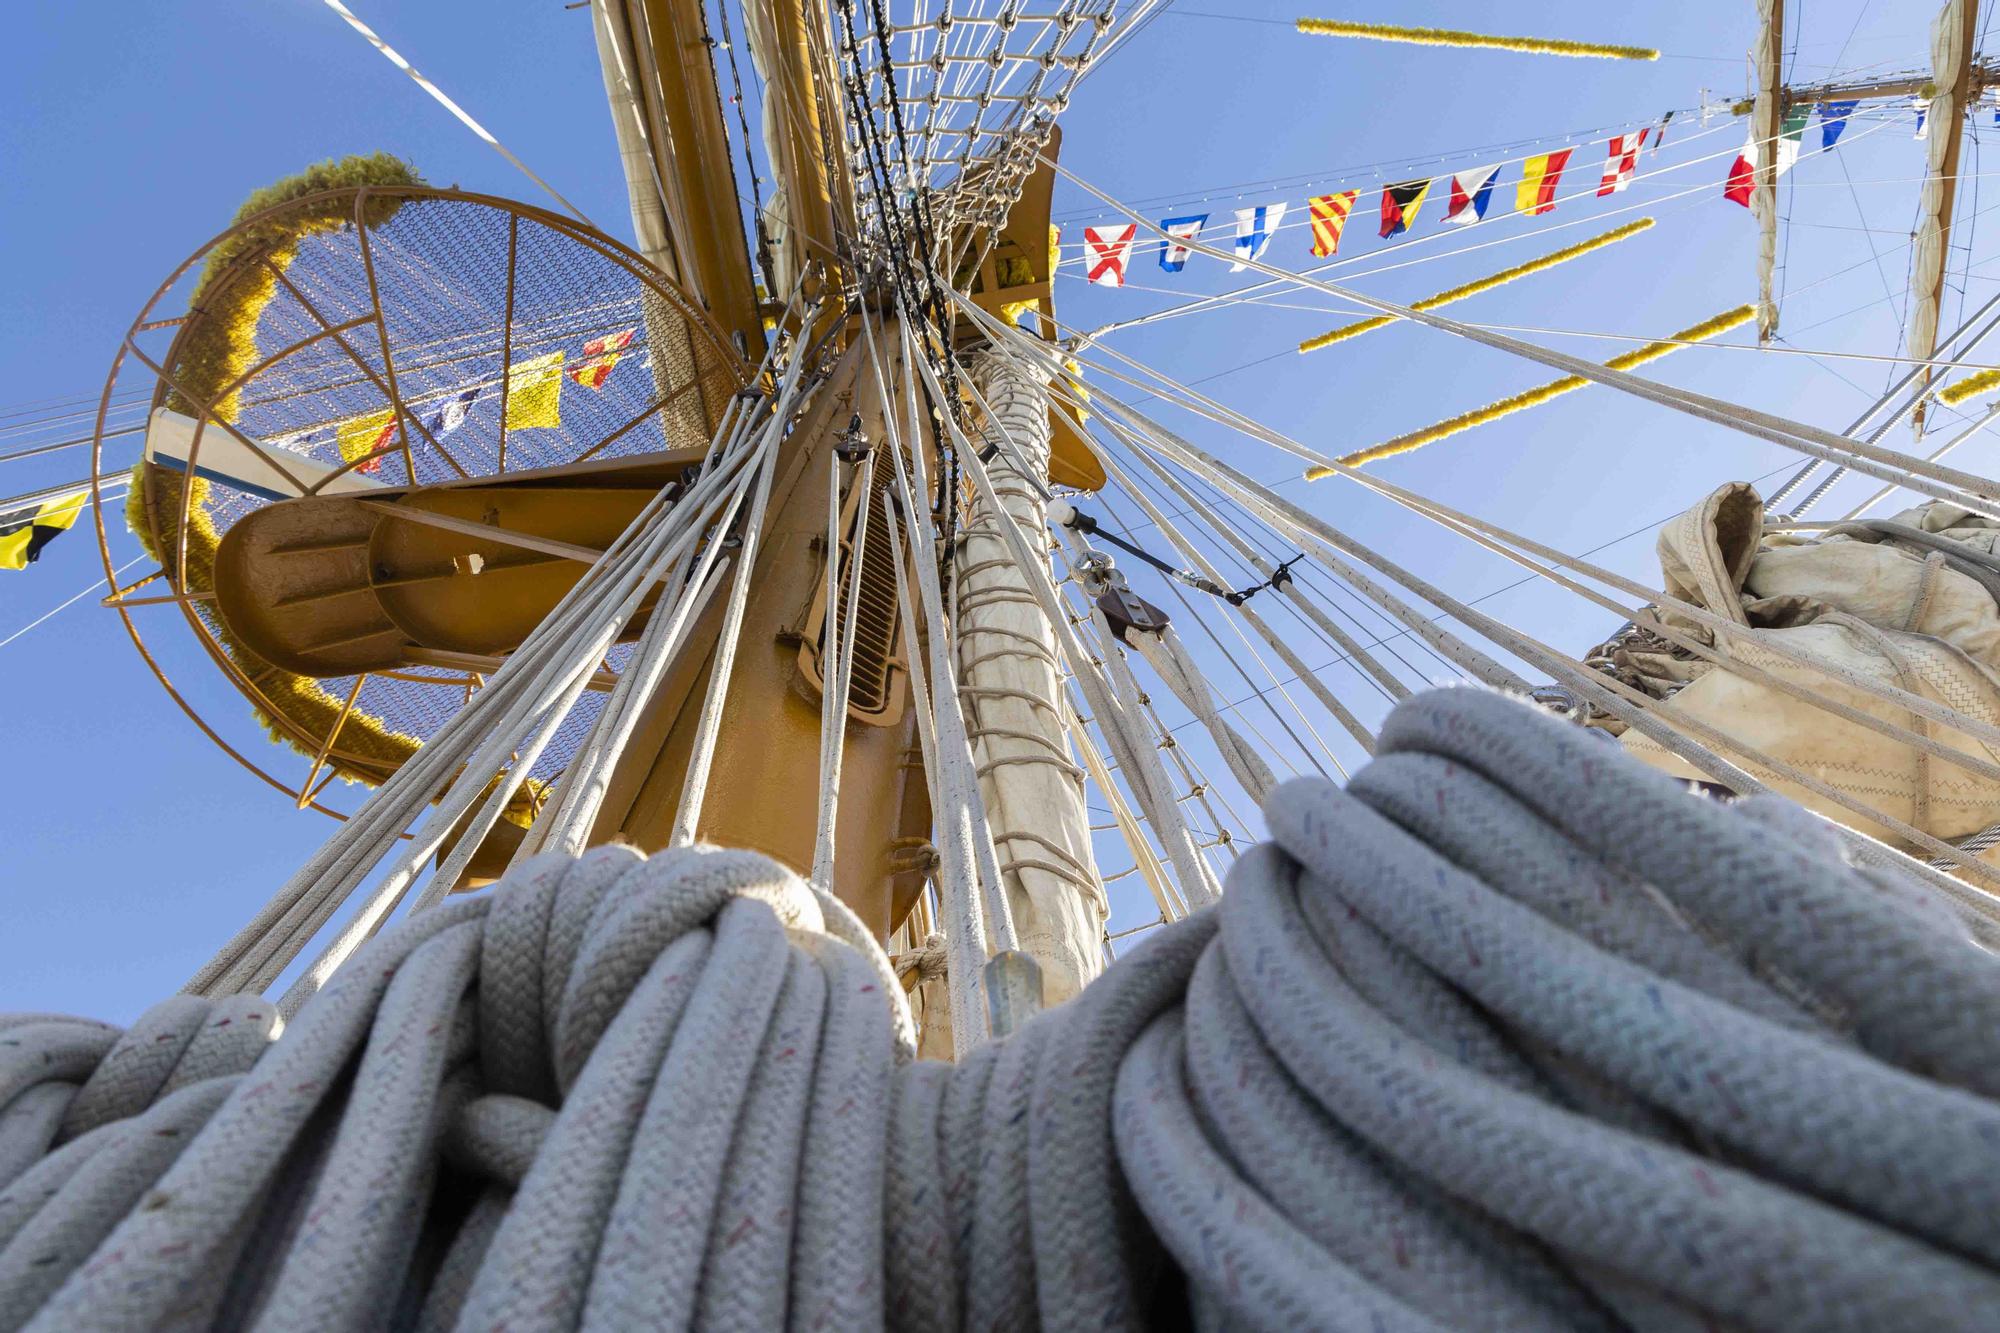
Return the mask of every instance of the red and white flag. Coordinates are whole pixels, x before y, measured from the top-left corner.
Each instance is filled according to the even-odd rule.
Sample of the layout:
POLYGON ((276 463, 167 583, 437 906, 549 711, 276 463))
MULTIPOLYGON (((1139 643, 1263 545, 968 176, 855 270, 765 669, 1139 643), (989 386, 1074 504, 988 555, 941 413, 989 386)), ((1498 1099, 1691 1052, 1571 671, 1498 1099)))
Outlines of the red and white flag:
POLYGON ((1085 228, 1086 276, 1090 284, 1121 287, 1125 284, 1127 266, 1136 236, 1137 223, 1128 223, 1121 226, 1085 228))
POLYGON ((1608 156, 1597 194, 1603 196, 1624 191, 1633 178, 1639 154, 1647 139, 1650 127, 1640 129, 1636 134, 1613 136, 1608 142, 1608 156))
POLYGON ((1724 198, 1748 209, 1755 182, 1755 170, 1757 163, 1757 144, 1753 130, 1743 148, 1734 160, 1727 177, 1724 198))
POLYGON ((1448 210, 1443 220, 1447 224, 1466 226, 1475 224, 1483 219, 1493 192, 1499 165, 1464 170, 1454 175, 1450 183, 1448 210))

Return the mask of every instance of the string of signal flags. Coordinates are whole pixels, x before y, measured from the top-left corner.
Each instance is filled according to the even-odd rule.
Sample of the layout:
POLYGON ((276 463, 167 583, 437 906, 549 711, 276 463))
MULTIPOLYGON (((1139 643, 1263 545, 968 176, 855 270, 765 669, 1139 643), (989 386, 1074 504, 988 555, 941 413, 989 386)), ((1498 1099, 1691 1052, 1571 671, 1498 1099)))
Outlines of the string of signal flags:
MULTIPOLYGON (((1124 287, 1136 243, 1137 223, 1088 226, 1084 229, 1085 278, 1095 286, 1124 287)), ((1469 226, 1486 219, 1499 186, 1503 164, 1476 167, 1454 173, 1444 188, 1443 226, 1469 226)), ((1526 157, 1514 189, 1514 212, 1540 216, 1556 210, 1556 191, 1569 168, 1575 149, 1567 147, 1526 157)), ((1597 194, 1601 196, 1623 192, 1633 180, 1641 152, 1651 143, 1656 151, 1673 116, 1670 111, 1657 125, 1610 137, 1597 194)), ((1309 197, 1304 203, 1310 222, 1311 255, 1321 259, 1336 255, 1361 191, 1349 189, 1309 197)), ((1263 257, 1290 206, 1286 201, 1236 209, 1232 273, 1263 257)), ((1409 231, 1441 178, 1427 178, 1385 184, 1380 193, 1378 237, 1387 239, 1409 231)), ((1184 270, 1193 251, 1181 241, 1199 239, 1209 222, 1210 213, 1164 217, 1158 226, 1169 235, 1156 249, 1161 271, 1176 275, 1184 270)))
MULTIPOLYGON (((1485 220, 1501 185, 1502 164, 1469 168, 1450 175, 1389 183, 1379 193, 1377 237, 1388 239, 1408 232, 1435 191, 1444 198, 1443 226, 1471 226, 1485 220)), ((1084 227, 1083 259, 1086 281, 1097 286, 1124 287, 1137 246, 1137 223, 1127 222, 1084 227)), ((1623 193, 1633 181, 1642 153, 1655 154, 1663 147, 1674 113, 1669 111, 1655 124, 1608 137, 1595 196, 1623 193)), ((1821 119, 1822 151, 1833 149, 1859 104, 1850 100, 1799 106, 1788 111, 1776 144, 1776 175, 1784 175, 1800 158, 1803 136, 1815 110, 1821 119)), ((1533 216, 1554 212, 1557 192, 1577 149, 1565 147, 1522 159, 1512 212, 1533 216)), ((1305 199, 1311 256, 1321 259, 1336 256, 1362 193, 1356 188, 1315 195, 1305 199)), ((1234 209, 1233 273, 1264 255, 1292 204, 1277 201, 1234 209)), ((1164 217, 1157 225, 1170 237, 1156 246, 1157 266, 1167 274, 1180 274, 1193 253, 1182 241, 1201 238, 1213 215, 1205 212, 1164 217)), ((1731 163, 1724 184, 1723 197, 1747 208, 1760 149, 1753 135, 1731 163)), ((1926 105, 1918 98, 1911 105, 1922 137, 1926 105)), ((1995 100, 1995 121, 2000 124, 2000 100, 1995 100)))

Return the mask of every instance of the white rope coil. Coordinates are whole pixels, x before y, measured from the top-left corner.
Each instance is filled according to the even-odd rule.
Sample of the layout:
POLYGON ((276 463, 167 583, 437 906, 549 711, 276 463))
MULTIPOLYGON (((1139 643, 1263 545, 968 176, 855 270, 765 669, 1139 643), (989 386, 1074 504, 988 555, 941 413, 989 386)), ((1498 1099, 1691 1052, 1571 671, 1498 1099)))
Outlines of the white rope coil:
POLYGON ((126 1030, 39 1014, 0 1017, 0 1327, 52 1330, 178 1326, 493 1328, 1144 1327, 1187 1308, 1204 1328, 1991 1329, 2000 1300, 2000 968, 1903 883, 1847 864, 1825 830, 1787 803, 1698 798, 1582 731, 1483 690, 1413 698, 1382 727, 1378 757, 1344 791, 1319 780, 1279 786, 1264 808, 1274 839, 1238 860, 1220 906, 1162 928, 1078 996, 955 1065, 911 1061, 907 1014, 888 962, 838 905, 762 856, 697 848, 536 858, 486 894, 424 911, 365 945, 275 1039, 275 1013, 264 999, 175 997, 126 1030))

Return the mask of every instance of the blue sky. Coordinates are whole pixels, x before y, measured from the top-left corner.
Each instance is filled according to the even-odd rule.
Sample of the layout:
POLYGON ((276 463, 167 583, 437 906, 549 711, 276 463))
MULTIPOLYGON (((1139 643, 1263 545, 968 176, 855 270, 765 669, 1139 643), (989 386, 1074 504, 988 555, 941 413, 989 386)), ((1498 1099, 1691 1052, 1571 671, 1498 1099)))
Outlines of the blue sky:
MULTIPOLYGON (((1302 38, 1289 27, 1301 4, 1182 0, 1090 76, 1065 119, 1064 165, 1155 216, 1209 209, 1224 234, 1231 208, 1345 188, 1363 191, 1335 276, 1397 300, 1415 299, 1652 211, 1654 230, 1621 246, 1457 307, 1464 318, 1528 328, 1659 337, 1754 296, 1750 215, 1719 198, 1728 159, 1679 166, 1740 144, 1741 123, 1678 115, 1667 151, 1616 199, 1572 198, 1541 220, 1501 217, 1519 168, 1506 167, 1494 217, 1466 237, 1432 242, 1442 205, 1436 192, 1403 249, 1373 235, 1380 184, 1573 143, 1569 191, 1596 181, 1607 132, 1653 122, 1663 110, 1741 95, 1752 6, 1734 2, 1614 7, 1561 0, 1532 7, 1535 32, 1659 46, 1658 63, 1571 61, 1302 38)), ((430 180, 541 202, 533 188, 315 2, 212 0, 123 6, 108 15, 31 5, 12 15, 0 114, 0 414, 0 452, 66 434, 9 432, 56 401, 95 395, 126 326, 157 284, 259 185, 330 155, 384 149, 413 160, 430 180)), ((10 770, 0 1007, 83 1011, 122 1021, 171 991, 332 829, 222 755, 173 707, 95 594, 0 650, 10 770)), ((1895 352, 1922 149, 1902 123, 1857 122, 1837 153, 1807 156, 1785 184, 1780 351, 1689 349, 1651 369, 1658 377, 1838 430, 1882 390, 1894 367, 1862 358, 1895 352)), ((1761 478, 1793 459, 1780 449, 1595 388, 1383 466, 1384 476, 1572 550, 1595 548, 1623 573, 1653 577, 1649 528, 1724 480, 1761 478)), ((1368 444, 1553 377, 1544 369, 1422 329, 1397 328, 1303 359, 1289 349, 1345 318, 1329 297, 1296 294, 1112 336, 1114 345, 1329 453, 1368 444)), ((357 11, 612 235, 631 229, 587 16, 554 0, 375 2, 357 11)), ((1617 619, 1538 585, 1497 593, 1517 572, 1345 483, 1291 484, 1283 490, 1448 589, 1573 651, 1597 641, 1617 619)), ((1814 0, 1800 23, 1790 77, 1925 64, 1930 4, 1814 0)), ((1129 288, 1110 292, 1064 278, 1057 296, 1063 320, 1086 329, 1241 284, 1208 260, 1168 277, 1142 244, 1129 288)), ((0 639, 101 577, 95 538, 83 524, 27 574, 0 575, 0 639)), ((189 638, 169 624, 148 640, 194 705, 258 760, 286 766, 189 638)), ((1491 5, 1353 0, 1313 12, 1459 27, 1495 26, 1491 5)), ((1961 228, 1944 323, 1994 290, 1980 224, 1961 228)), ((86 474, 84 449, 0 464, 0 495, 19 494, 86 474)), ((1276 481, 1299 471, 1286 456, 1181 419, 1181 424, 1255 476, 1276 481)), ((1065 186, 1055 208, 1072 242, 1102 209, 1065 186)), ((1961 220, 2000 201, 1979 199, 1981 126, 1967 149, 1961 220)), ((1282 231, 1267 258, 1286 267, 1308 262, 1302 227, 1282 231)), ((1602 360, 1631 342, 1524 334, 1602 360)), ((1975 472, 1992 465, 1992 445, 1974 441, 1957 458, 1975 472)), ((1223 695, 1245 692, 1218 654, 1209 666, 1223 695)), ((138 552, 113 522, 114 563, 138 552)))

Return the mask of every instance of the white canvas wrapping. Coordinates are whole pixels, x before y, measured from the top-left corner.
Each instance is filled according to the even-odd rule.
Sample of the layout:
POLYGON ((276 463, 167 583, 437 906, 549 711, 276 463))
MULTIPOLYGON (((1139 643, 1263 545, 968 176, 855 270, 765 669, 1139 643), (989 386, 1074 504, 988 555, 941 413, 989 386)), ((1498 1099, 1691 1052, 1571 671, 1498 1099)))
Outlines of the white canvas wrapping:
POLYGON ((1947 177, 1947 164, 1954 155, 1966 104, 1967 53, 1961 41, 1967 0, 1947 0, 1934 22, 1932 32, 1933 81, 1936 89, 1928 105, 1927 123, 1937 131, 1926 136, 1926 174, 1920 193, 1911 267, 1910 320, 1906 354, 1913 359, 1926 359, 1935 351, 1940 296, 1943 284, 1945 234, 1951 222, 1947 212, 1952 194, 1947 177))
MULTIPOLYGON (((1748 486, 1737 482, 1719 489, 1662 530, 1658 545, 1666 592, 1749 627, 1746 635, 1715 635, 1688 617, 1665 616, 1670 623, 1751 667, 1975 757, 2000 761, 1993 747, 1944 723, 1917 716, 1855 682, 1869 680, 1902 688, 1984 723, 2000 723, 2000 607, 1980 580, 1954 566, 1950 551, 1927 551, 1876 531, 1835 532, 1810 540, 1763 532, 1761 504, 1748 486), (1759 645, 1780 644, 1811 654, 1816 666, 1759 645)), ((1651 693, 1672 697, 1675 708, 1813 776, 1881 812, 1939 838, 1958 839, 2000 822, 2000 782, 1840 717, 1775 687, 1679 653, 1630 651, 1621 658, 1651 693)), ((1962 550, 1960 565, 1990 552, 2000 528, 1948 505, 1926 505, 1886 521, 1904 530, 1933 534, 1962 550)), ((1753 763, 1755 776, 1809 807, 1896 845, 1892 833, 1753 763)), ((1650 765, 1688 777, 1700 776, 1651 738, 1627 731, 1624 747, 1650 765)))
MULTIPOLYGON (((959 687, 981 789, 1022 948, 1042 965, 1046 1004, 1067 1000, 1102 969, 1102 932, 1108 909, 1094 861, 1082 788, 1083 772, 1069 749, 1054 634, 984 504, 975 507, 956 553, 959 687)), ((999 447, 986 465, 996 494, 1026 533, 1046 532, 1043 501, 1015 460, 1046 474, 1050 448, 1047 388, 1018 362, 983 355, 972 370, 999 423, 988 423, 983 433, 993 445, 1002 425, 1012 447, 999 447)))

